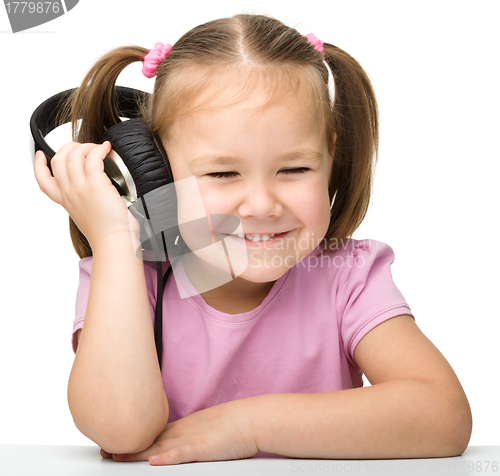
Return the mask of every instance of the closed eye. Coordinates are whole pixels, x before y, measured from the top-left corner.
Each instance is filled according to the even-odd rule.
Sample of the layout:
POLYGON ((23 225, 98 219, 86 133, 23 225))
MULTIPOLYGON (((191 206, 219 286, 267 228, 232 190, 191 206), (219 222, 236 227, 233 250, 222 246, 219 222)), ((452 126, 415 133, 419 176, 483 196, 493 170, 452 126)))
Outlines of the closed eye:
MULTIPOLYGON (((211 176, 215 178, 228 178, 237 175, 237 173, 235 172, 218 172, 214 173, 210 173, 206 175, 211 176)), ((286 174, 288 174, 303 173, 309 170, 311 170, 307 168, 304 167, 300 168, 286 169, 279 171, 286 174)))

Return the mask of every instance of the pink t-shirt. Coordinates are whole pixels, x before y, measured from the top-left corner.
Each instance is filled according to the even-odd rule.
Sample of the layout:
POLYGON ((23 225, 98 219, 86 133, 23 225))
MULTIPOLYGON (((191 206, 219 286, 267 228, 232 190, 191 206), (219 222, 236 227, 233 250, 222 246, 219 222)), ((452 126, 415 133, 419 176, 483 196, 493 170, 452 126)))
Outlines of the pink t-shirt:
MULTIPOLYGON (((323 256, 313 257, 325 247, 323 242, 308 256, 291 268, 275 282, 269 293, 257 308, 241 314, 227 314, 210 307, 194 290, 181 265, 181 282, 177 283, 173 272, 168 277, 163 300, 163 351, 162 372, 164 389, 168 398, 171 422, 202 409, 233 400, 262 394, 327 392, 363 386, 362 373, 352 357, 358 342, 372 329, 383 321, 402 314, 413 315, 403 296, 393 281, 390 267, 395 257, 390 245, 374 240, 351 240, 342 244, 336 251, 329 250, 323 256), (177 285, 184 286, 191 296, 181 300, 177 285)), ((76 316, 73 327, 72 346, 76 354, 76 331, 83 326, 89 291, 92 256, 79 261, 80 281, 76 301, 76 316)), ((144 261, 144 267, 153 326, 157 283, 155 263, 144 261)), ((164 271, 169 264, 163 261, 164 271)))

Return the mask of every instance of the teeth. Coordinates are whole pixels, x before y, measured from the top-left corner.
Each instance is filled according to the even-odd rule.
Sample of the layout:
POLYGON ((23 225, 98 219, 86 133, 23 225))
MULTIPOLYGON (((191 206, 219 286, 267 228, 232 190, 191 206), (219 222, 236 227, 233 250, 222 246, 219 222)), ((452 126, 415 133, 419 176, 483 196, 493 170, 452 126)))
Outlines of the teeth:
POLYGON ((246 238, 250 240, 255 242, 266 241, 276 235, 274 234, 269 235, 263 234, 265 235, 245 235, 246 238))
POLYGON ((245 237, 249 240, 256 242, 262 241, 266 241, 275 236, 276 234, 274 233, 270 235, 265 234, 263 235, 245 235, 241 234, 235 235, 241 238, 245 237))

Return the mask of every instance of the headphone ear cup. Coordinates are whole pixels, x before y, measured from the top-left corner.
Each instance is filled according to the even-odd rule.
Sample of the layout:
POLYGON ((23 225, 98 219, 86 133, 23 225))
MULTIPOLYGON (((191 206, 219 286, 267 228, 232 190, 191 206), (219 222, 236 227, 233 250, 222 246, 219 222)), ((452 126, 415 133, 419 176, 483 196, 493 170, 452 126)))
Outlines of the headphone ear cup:
POLYGON ((109 127, 103 135, 102 141, 110 141, 112 147, 121 158, 129 173, 135 185, 138 197, 144 196, 149 192, 174 181, 166 152, 158 137, 150 130, 143 119, 131 119, 109 127))
MULTIPOLYGON (((174 182, 167 155, 160 140, 148 127, 143 119, 131 119, 109 127, 102 137, 102 141, 110 141, 113 149, 118 155, 126 169, 120 168, 109 162, 111 174, 105 169, 113 184, 121 195, 127 195, 131 188, 123 184, 132 180, 135 186, 136 197, 131 197, 136 200, 129 210, 140 214, 135 218, 140 216, 148 218, 154 229, 161 230, 162 239, 164 246, 168 246, 173 257, 177 251, 179 254, 183 244, 182 238, 178 241, 180 233, 177 220, 177 199, 174 187, 163 187, 174 182), (155 191, 146 198, 148 193, 155 191)), ((151 250, 152 245, 147 234, 141 226, 141 242, 147 250, 151 250)))

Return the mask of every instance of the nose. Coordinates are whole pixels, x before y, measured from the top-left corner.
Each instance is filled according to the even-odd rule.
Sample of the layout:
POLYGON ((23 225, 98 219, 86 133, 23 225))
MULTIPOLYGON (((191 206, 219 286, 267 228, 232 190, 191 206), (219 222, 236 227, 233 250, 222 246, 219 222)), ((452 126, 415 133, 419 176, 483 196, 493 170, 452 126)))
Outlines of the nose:
POLYGON ((252 217, 261 219, 266 218, 271 218, 280 217, 283 212, 283 203, 278 195, 278 191, 268 184, 261 180, 247 185, 243 191, 243 197, 238 208, 238 212, 241 217, 252 217))

